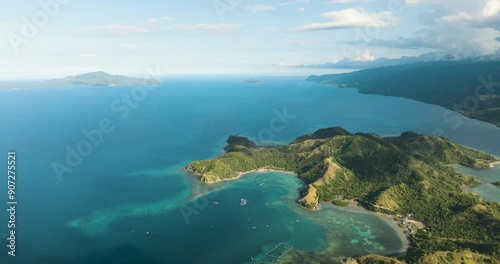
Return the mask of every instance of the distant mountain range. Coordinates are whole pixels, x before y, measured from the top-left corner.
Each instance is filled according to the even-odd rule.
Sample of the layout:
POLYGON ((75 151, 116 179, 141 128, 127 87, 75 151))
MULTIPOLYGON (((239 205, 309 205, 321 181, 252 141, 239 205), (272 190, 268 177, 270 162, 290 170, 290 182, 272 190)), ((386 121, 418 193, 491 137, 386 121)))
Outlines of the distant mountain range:
POLYGON ((71 76, 60 79, 55 79, 42 81, 10 82, 3 83, 0 87, 0 89, 26 88, 49 87, 60 87, 83 86, 103 86, 107 87, 126 86, 149 85, 157 84, 156 80, 152 79, 134 78, 125 76, 109 74, 105 72, 99 71, 98 72, 94 72, 71 76))
POLYGON ((375 94, 408 98, 418 101, 438 105, 454 110, 472 118, 479 119, 500 126, 500 61, 468 61, 443 61, 425 62, 369 69, 362 70, 350 73, 318 76, 311 76, 306 80, 318 82, 329 85, 337 85, 343 88, 357 88, 360 93, 375 94))
POLYGON ((496 61, 500 60, 500 53, 488 56, 476 56, 456 55, 456 56, 439 52, 433 52, 429 53, 425 53, 421 55, 413 57, 407 56, 403 56, 399 58, 386 58, 382 57, 374 60, 360 61, 347 58, 334 62, 330 62, 321 64, 305 65, 297 65, 291 67, 295 68, 327 69, 365 69, 381 67, 401 65, 422 62, 437 62, 441 61, 470 62, 479 62, 496 61))

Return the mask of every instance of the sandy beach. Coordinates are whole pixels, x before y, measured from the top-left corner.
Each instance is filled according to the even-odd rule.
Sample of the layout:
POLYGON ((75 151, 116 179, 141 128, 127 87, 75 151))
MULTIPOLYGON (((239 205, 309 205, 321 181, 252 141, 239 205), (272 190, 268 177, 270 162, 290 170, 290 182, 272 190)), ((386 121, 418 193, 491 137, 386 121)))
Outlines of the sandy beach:
MULTIPOLYGON (((261 168, 259 169, 253 170, 245 172, 241 172, 236 176, 231 178, 219 179, 217 181, 211 182, 202 182, 205 184, 214 184, 229 181, 237 180, 248 174, 253 173, 258 173, 277 172, 290 174, 297 175, 297 173, 293 172, 279 170, 263 168, 261 168)), ((190 170, 186 168, 187 171, 197 176, 201 177, 203 175, 201 175, 190 170)))
POLYGON ((494 168, 495 166, 500 165, 500 161, 497 161, 489 164, 490 166, 490 168, 494 168))
MULTIPOLYGON (((291 174, 297 175, 295 174, 297 173, 293 172, 285 171, 272 169, 262 168, 259 169, 241 173, 234 179, 239 178, 240 178, 248 174, 253 173, 262 173, 273 172, 277 172, 291 174)), ((226 180, 232 180, 233 178, 229 179, 226 180)))
MULTIPOLYGON (((391 228, 393 228, 403 242, 403 246, 402 250, 406 252, 410 245, 410 241, 408 235, 404 233, 404 228, 399 227, 397 223, 394 219, 396 216, 368 210, 358 205, 356 201, 351 200, 347 202, 350 204, 346 207, 336 206, 337 208, 353 212, 363 213, 370 214, 376 216, 380 218, 390 225, 391 228)), ((424 223, 412 220, 408 220, 413 224, 419 228, 425 227, 424 223)))

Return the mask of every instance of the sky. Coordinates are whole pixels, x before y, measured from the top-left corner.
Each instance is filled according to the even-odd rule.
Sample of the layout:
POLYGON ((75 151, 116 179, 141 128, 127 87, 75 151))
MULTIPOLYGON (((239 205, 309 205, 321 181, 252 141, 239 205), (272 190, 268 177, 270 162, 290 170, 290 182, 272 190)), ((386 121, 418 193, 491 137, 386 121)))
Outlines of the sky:
POLYGON ((500 0, 280 0, 175 0, 144 0, 140 1, 122 0, 39 0, 9 1, 3 0, 0 9, 0 79, 7 80, 37 78, 53 78, 100 70, 116 74, 137 75, 145 74, 151 66, 159 68, 162 75, 231 74, 301 75, 332 72, 332 69, 302 68, 295 65, 319 65, 343 60, 362 61, 420 55, 433 52, 457 55, 475 56, 497 54, 500 47, 500 0))

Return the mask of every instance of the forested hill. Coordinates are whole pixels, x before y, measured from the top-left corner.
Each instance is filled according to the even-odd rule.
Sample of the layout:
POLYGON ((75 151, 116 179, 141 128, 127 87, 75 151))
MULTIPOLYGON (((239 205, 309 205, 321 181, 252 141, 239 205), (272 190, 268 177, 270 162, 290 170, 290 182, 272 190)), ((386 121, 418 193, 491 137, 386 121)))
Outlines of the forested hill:
POLYGON ((377 94, 390 96, 403 97, 427 103, 434 104, 458 111, 467 116, 485 121, 500 126, 500 61, 477 62, 471 61, 441 61, 439 62, 427 62, 369 69, 343 74, 335 74, 319 76, 311 76, 306 80, 331 85, 337 85, 343 88, 358 88, 360 93, 377 94))
POLYGON ((353 134, 339 127, 318 130, 312 134, 299 137, 288 146, 261 147, 243 137, 233 136, 228 139, 227 153, 212 160, 195 161, 188 165, 187 169, 195 174, 204 182, 215 182, 236 177, 242 172, 264 168, 296 172, 301 180, 307 184, 298 201, 304 207, 317 209, 320 201, 335 201, 340 197, 347 199, 354 199, 368 209, 391 214, 412 215, 414 219, 422 222, 428 227, 427 231, 420 231, 412 236, 412 245, 405 260, 409 263, 419 263, 426 257, 431 258, 440 252, 459 252, 472 251, 490 258, 500 254, 500 203, 491 203, 476 195, 462 192, 463 186, 477 184, 479 180, 458 173, 449 165, 458 164, 474 168, 488 168, 490 163, 498 161, 496 157, 457 145, 443 138, 417 134, 413 132, 406 132, 398 137, 383 137, 373 134, 358 133, 353 134))

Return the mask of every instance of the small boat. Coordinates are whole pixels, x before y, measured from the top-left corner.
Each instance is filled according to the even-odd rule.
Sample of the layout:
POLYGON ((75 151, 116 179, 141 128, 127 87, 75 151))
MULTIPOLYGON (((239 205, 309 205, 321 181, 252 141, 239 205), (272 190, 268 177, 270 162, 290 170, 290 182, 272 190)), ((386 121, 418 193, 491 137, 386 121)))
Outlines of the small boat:
POLYGON ((240 203, 242 206, 247 204, 247 200, 245 199, 241 199, 240 203))
POLYGON ((214 204, 218 205, 220 203, 218 201, 214 201, 214 204))

